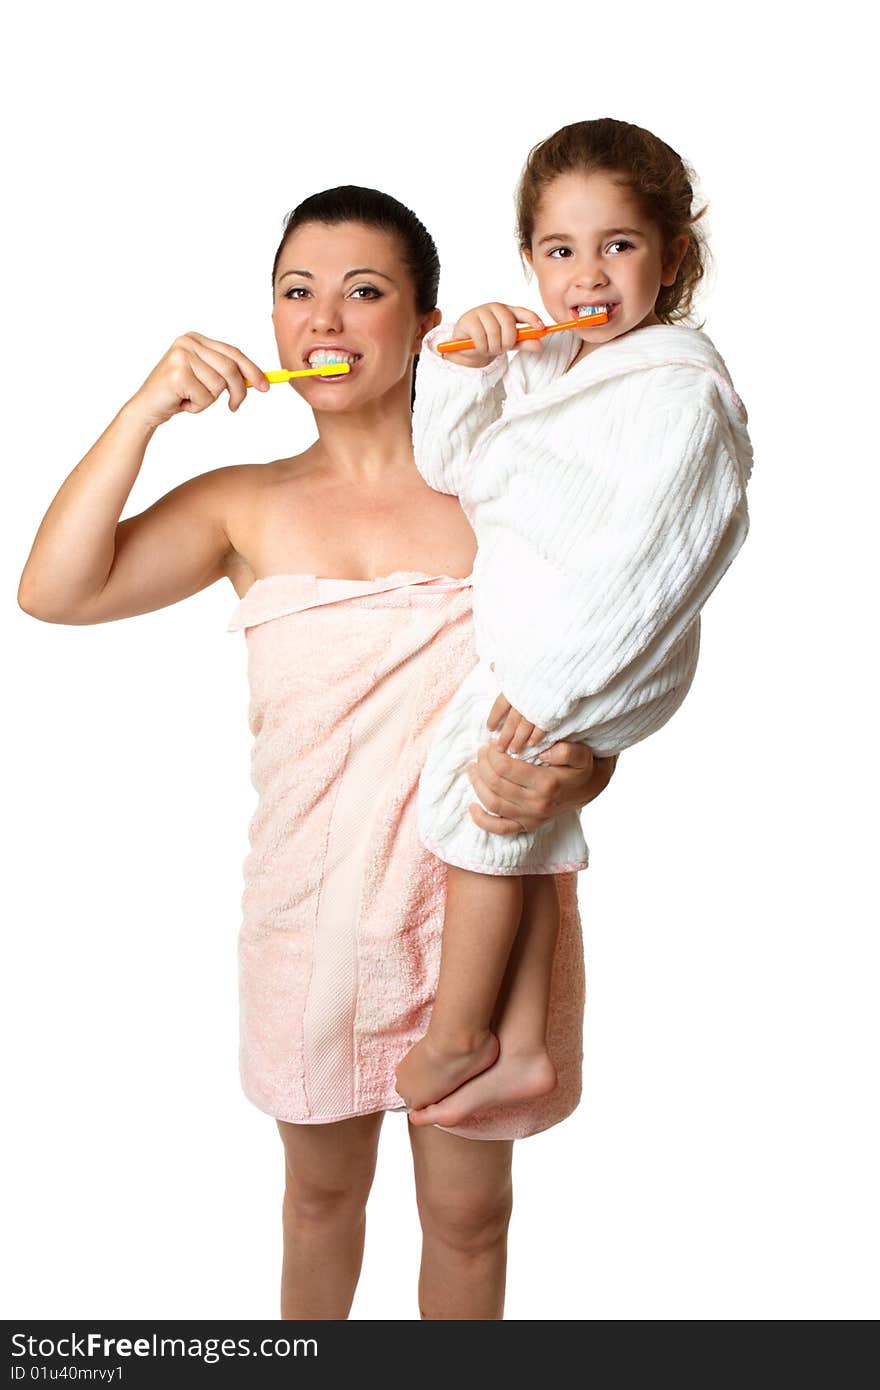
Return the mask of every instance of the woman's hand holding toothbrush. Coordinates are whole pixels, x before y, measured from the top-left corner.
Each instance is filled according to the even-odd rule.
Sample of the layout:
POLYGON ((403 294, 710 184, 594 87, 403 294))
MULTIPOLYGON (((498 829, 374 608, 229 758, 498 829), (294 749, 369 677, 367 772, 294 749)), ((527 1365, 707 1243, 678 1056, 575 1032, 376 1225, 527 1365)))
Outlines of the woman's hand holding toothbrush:
POLYGON ((230 410, 236 411, 247 395, 247 379, 261 390, 268 390, 270 383, 261 369, 236 347, 192 331, 177 337, 128 404, 143 415, 145 421, 155 428, 180 412, 199 413, 214 404, 221 394, 228 390, 230 410))

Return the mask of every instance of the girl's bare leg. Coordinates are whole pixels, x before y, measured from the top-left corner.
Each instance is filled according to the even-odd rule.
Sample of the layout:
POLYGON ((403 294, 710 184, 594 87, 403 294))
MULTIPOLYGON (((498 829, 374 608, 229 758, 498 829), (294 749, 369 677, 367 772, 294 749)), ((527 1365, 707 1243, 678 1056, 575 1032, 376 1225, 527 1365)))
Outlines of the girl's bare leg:
POLYGON ((328 1124, 306 1125, 276 1121, 284 1144, 286 1179, 283 1207, 284 1250, 281 1295, 281 1319, 347 1319, 361 1269, 365 1232, 365 1206, 374 1175, 379 1135, 384 1111, 328 1124))
POLYGON ((447 893, 437 994, 426 1034, 406 1055, 396 1069, 396 1088, 409 1107, 422 1107, 445 1096, 472 1077, 492 1065, 498 1054, 498 1042, 490 1026, 522 911, 523 879, 515 876, 490 876, 448 866, 447 893))
POLYGON ((409 1118, 413 1126, 437 1124, 455 1127, 478 1110, 544 1095, 557 1085, 556 1069, 546 1047, 546 1040, 552 968, 559 923, 558 896, 555 878, 550 874, 523 879, 525 907, 499 996, 495 1022, 501 1051, 495 1063, 439 1102, 412 1111, 409 1118))
POLYGON ((409 1127, 423 1240, 418 1302, 423 1320, 500 1320, 503 1316, 506 1271, 507 1233, 512 1206, 511 1162, 514 1141, 474 1141, 433 1128, 416 1129, 409 1127))

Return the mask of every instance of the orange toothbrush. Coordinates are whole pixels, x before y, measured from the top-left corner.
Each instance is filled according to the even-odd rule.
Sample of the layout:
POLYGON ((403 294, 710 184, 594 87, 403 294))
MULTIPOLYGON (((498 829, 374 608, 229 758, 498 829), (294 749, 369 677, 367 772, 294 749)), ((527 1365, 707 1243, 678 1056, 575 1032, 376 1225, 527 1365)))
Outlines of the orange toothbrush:
MULTIPOLYGON (((527 325, 517 326, 517 342, 533 339, 538 339, 557 332, 602 324, 608 321, 608 314, 603 311, 593 315, 585 315, 573 320, 553 324, 540 329, 527 325)), ((437 344, 437 350, 441 353, 465 351, 474 349, 474 341, 469 338, 451 340, 437 344)))

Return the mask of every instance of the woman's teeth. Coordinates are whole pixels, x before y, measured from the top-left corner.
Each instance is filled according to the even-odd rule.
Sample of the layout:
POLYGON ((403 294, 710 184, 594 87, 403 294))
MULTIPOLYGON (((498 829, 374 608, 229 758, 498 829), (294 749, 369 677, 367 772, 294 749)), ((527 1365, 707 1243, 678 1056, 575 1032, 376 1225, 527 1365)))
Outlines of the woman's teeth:
POLYGON ((307 359, 310 367, 316 367, 334 364, 345 363, 352 367, 359 359, 359 355, 333 350, 319 349, 312 352, 307 359))

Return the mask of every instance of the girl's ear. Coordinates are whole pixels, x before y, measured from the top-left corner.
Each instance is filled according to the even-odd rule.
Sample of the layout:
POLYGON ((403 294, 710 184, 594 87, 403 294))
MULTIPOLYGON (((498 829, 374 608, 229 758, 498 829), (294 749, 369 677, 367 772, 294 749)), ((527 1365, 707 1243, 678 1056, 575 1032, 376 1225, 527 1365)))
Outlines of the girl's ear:
POLYGON ((690 238, 689 234, 682 234, 670 243, 664 259, 663 272, 661 278, 661 284, 668 286, 674 284, 679 268, 689 246, 690 238))

